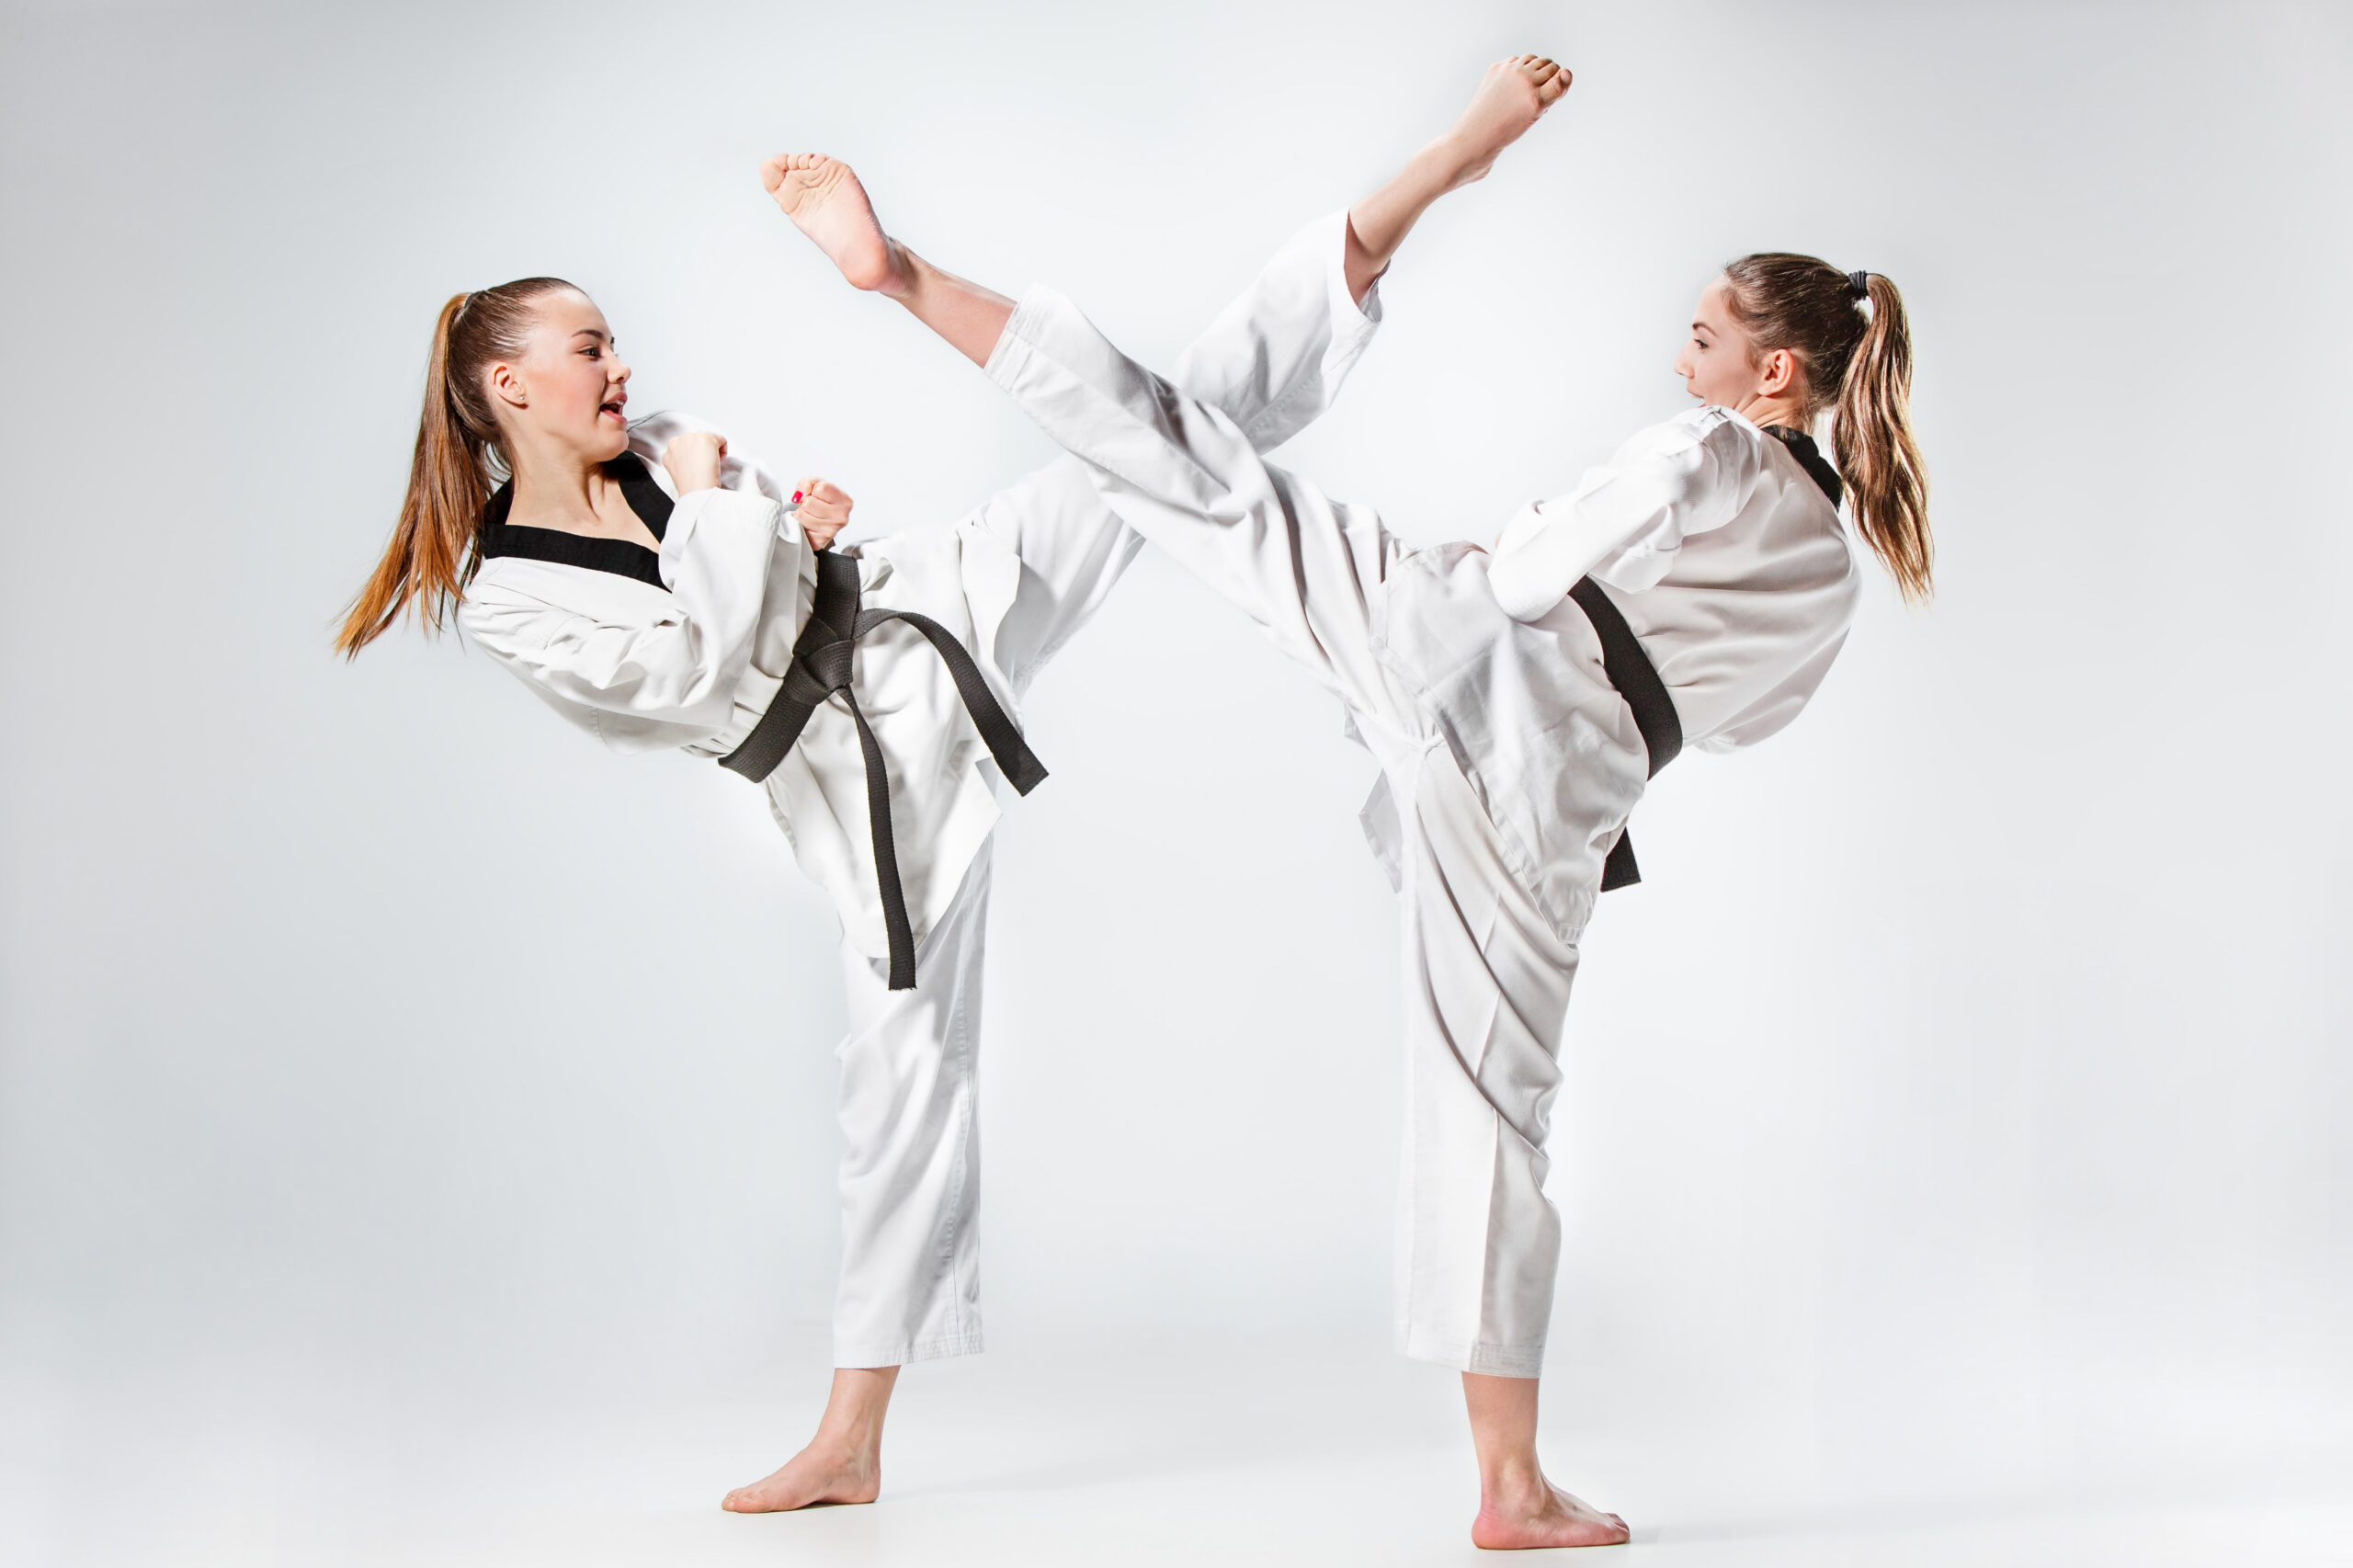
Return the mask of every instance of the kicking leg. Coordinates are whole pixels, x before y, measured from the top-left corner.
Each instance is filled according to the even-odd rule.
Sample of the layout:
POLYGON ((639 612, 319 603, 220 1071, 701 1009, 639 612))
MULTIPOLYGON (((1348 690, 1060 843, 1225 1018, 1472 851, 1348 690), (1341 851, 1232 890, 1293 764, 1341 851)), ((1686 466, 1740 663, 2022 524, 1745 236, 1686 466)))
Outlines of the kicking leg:
MULTIPOLYGON (((1184 392, 1228 416, 1262 453, 1288 439, 1325 413, 1378 329, 1379 311, 1350 296, 1345 280, 1346 216, 1336 211, 1303 226, 1179 357, 1175 381, 1184 392)), ((1068 456, 993 496, 962 525, 984 532, 1020 562, 1019 589, 995 636, 996 663, 1018 692, 1100 607, 1144 541, 1100 493, 1092 469, 1068 456)))
POLYGON ((975 364, 984 366, 1014 305, 1011 300, 935 267, 882 233, 864 189, 847 165, 819 153, 790 153, 770 158, 761 167, 762 181, 787 217, 811 239, 855 288, 881 293, 898 301, 975 364))
MULTIPOLYGON (((1278 446, 1324 413, 1376 330, 1379 312, 1364 308, 1368 289, 1349 290, 1345 277, 1349 240, 1345 214, 1336 213, 1303 227, 1181 357, 1176 380, 1187 392, 1234 420, 1258 451, 1278 446)), ((1141 547, 1142 540, 1101 496, 1090 470, 1068 459, 1023 479, 968 517, 965 525, 987 532, 1022 562, 1019 595, 996 633, 995 661, 1017 691, 1096 610, 1141 547)), ((818 154, 789 154, 767 160, 761 176, 779 207, 855 285, 895 299, 979 363, 992 352, 1013 306, 1003 297, 933 267, 883 233, 863 188, 847 165, 818 154)))
POLYGON ((1491 65, 1468 108, 1453 128, 1415 154, 1397 176, 1348 210, 1347 280, 1352 296, 1360 300, 1383 272, 1420 217, 1440 196, 1485 176, 1503 150, 1524 134, 1569 87, 1572 73, 1547 58, 1523 54, 1491 65))
MULTIPOLYGON (((939 271, 885 237, 855 178, 833 160, 798 153, 768 162, 762 176, 780 206, 857 286, 890 294, 1005 386, 1058 442, 1098 471, 1097 482, 1123 517, 1253 616, 1286 651, 1360 707, 1385 715, 1394 695, 1370 646, 1370 606, 1397 549, 1370 511, 1345 508, 1262 461, 1262 449, 1280 434, 1279 417, 1244 424, 1215 403, 1189 396, 1120 356, 1066 301, 1041 289, 1017 312, 1006 298, 939 271)), ((1563 88, 1564 74, 1550 62, 1524 56, 1492 69, 1456 128, 1351 214, 1353 262, 1344 269, 1344 290, 1359 301, 1424 210, 1446 190, 1479 176, 1563 88)))
MULTIPOLYGON (((814 242, 854 287, 894 299, 978 366, 984 366, 1015 306, 1009 298, 936 267, 883 233, 862 187, 847 165, 820 153, 790 153, 770 158, 762 165, 762 181, 787 216, 814 242)), ((1569 87, 1572 74, 1545 57, 1523 54, 1492 65, 1456 126, 1411 158, 1403 171, 1348 211, 1346 276, 1351 298, 1360 302, 1427 208, 1444 194, 1485 176, 1503 150, 1524 134, 1569 87)))

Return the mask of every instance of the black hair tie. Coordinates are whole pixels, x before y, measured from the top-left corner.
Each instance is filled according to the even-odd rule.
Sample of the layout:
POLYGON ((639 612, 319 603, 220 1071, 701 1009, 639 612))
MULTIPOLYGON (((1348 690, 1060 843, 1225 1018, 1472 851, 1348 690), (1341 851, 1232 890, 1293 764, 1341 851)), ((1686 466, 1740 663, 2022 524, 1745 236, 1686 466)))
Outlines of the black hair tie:
POLYGON ((1847 295, 1858 301, 1869 299, 1869 273, 1864 270, 1858 270, 1847 274, 1847 295))

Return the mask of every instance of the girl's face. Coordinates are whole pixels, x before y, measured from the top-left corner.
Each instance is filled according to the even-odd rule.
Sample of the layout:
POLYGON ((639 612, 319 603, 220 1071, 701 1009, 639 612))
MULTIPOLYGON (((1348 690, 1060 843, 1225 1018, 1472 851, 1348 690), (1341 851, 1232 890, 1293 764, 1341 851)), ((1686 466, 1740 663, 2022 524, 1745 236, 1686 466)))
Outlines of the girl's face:
POLYGON ((1691 395, 1709 405, 1736 407, 1754 397, 1758 379, 1751 340, 1729 311, 1724 280, 1720 277, 1703 292, 1697 306, 1690 332, 1673 365, 1676 373, 1684 377, 1691 395))
POLYGON ((590 461, 602 462, 619 456, 627 447, 625 410, 630 367, 620 358, 605 317, 586 296, 563 289, 535 301, 536 322, 518 358, 494 363, 485 373, 492 403, 501 421, 534 445, 567 449, 590 461))
POLYGON ((1784 348, 1759 356, 1755 341, 1731 311, 1725 280, 1720 276, 1699 299, 1689 334, 1672 366, 1695 398, 1709 405, 1728 407, 1745 413, 1766 400, 1798 395, 1801 369, 1794 356, 1784 348))

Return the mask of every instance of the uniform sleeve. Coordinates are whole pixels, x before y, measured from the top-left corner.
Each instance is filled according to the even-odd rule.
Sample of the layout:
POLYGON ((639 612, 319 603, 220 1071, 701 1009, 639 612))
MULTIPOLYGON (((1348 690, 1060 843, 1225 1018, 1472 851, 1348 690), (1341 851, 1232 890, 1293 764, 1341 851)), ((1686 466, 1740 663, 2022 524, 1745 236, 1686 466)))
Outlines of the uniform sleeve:
POLYGON ((1526 507, 1505 527, 1489 575, 1500 604, 1515 619, 1533 621, 1552 610, 1579 578, 1590 574, 1614 587, 1635 592, 1654 586, 1665 575, 1684 539, 1723 526, 1745 506, 1763 470, 1762 449, 1747 430, 1723 411, 1710 409, 1641 432, 1626 443, 1605 467, 1589 470, 1574 493, 1526 507))
MULTIPOLYGON (((661 460, 664 450, 676 436, 697 430, 724 434, 720 427, 693 415, 674 411, 660 411, 631 423, 629 435, 631 449, 642 459, 665 493, 673 490, 670 478, 661 460)), ((731 440, 729 452, 722 460, 721 488, 737 493, 761 495, 785 506, 788 492, 757 460, 739 454, 731 440)))
POLYGON ((469 599, 464 620, 477 642, 546 697, 584 707, 716 732, 724 726, 758 630, 772 550, 801 547, 798 528, 786 524, 778 503, 756 492, 716 489, 694 492, 677 501, 661 546, 660 569, 676 606, 652 625, 615 625, 536 598, 488 590, 469 599))

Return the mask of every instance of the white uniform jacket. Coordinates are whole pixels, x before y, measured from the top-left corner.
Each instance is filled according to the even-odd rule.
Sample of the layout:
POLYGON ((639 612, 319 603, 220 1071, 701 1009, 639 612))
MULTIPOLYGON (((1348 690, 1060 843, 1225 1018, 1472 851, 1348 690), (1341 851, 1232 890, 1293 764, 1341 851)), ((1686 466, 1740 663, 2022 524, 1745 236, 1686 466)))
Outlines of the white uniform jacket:
POLYGON ((1784 442, 1730 409, 1705 406, 1638 433, 1567 495, 1525 507, 1502 531, 1489 574, 1499 605, 1518 620, 1537 621, 1559 609, 1570 586, 1590 574, 1624 614, 1674 699, 1687 744, 1710 753, 1729 751, 1761 739, 1788 724, 1816 689, 1846 638, 1859 596, 1859 578, 1836 506, 1784 442))
MULTIPOLYGON (((659 557, 613 570, 510 552, 485 556, 458 614, 462 630, 563 717, 626 754, 676 746, 712 758, 734 751, 772 702, 815 597, 814 556, 774 481, 747 460, 726 459, 721 487, 674 498, 658 457, 669 440, 699 423, 660 414, 632 426, 630 445, 674 507, 660 532, 659 557)), ((995 765, 938 653, 915 627, 892 620, 858 639, 851 681, 886 761, 901 881, 917 944, 941 920, 998 817, 995 765)), ((1233 414, 1261 449, 1279 444, 1325 410, 1378 324, 1378 305, 1357 308, 1343 282, 1345 216, 1336 212, 1306 226, 1187 351, 1185 381, 1233 414)), ((940 624, 970 651, 1000 705, 1019 723, 1017 691, 1000 659, 1033 667, 1073 626, 1012 627, 1015 653, 998 646, 1024 579, 1019 513, 1066 489, 1084 498, 1103 554, 1122 565, 1139 547, 1074 463, 1059 485, 1051 471, 1019 484, 953 526, 835 547, 858 561, 864 607, 920 612, 940 624)), ((824 702, 765 786, 801 869, 831 896, 854 949, 881 960, 889 947, 872 855, 862 750, 846 704, 824 702)), ((576 558, 583 546, 649 556, 642 547, 561 535, 540 539, 540 553, 576 558)))
MULTIPOLYGON (((716 758, 742 744, 775 696, 815 596, 814 555, 774 481, 754 462, 729 457, 720 487, 676 498, 659 543, 659 583, 565 562, 503 554, 484 559, 459 613, 462 629, 563 716, 624 754, 676 747, 716 758)), ((853 682, 888 763, 901 880, 918 943, 951 902, 964 870, 997 820, 994 759, 966 714, 943 662, 914 628, 890 621, 858 640, 853 682)), ((845 704, 821 704, 796 744, 765 783, 773 811, 805 872, 832 896, 853 946, 877 958, 889 950, 871 855, 862 752, 845 704)), ((858 561, 863 605, 918 611, 939 622, 971 652, 1000 703, 1019 722, 1013 690, 990 656, 996 630, 1019 585, 1019 562, 987 532, 969 524, 840 547, 858 561)), ((629 443, 666 497, 673 492, 658 457, 672 437, 705 425, 667 413, 633 424, 629 443)))
MULTIPOLYGON (((1409 552, 1394 562, 1388 594, 1376 608, 1374 639, 1382 660, 1429 714, 1509 848, 1523 881, 1572 942, 1590 917, 1600 866, 1643 789, 1643 777, 1605 760, 1647 754, 1601 667, 1598 637, 1567 589, 1589 574, 1619 608, 1672 696, 1688 748, 1721 753, 1751 744, 1788 724, 1817 688, 1847 637, 1860 586, 1837 508, 1783 442, 1733 411, 1710 406, 1639 432, 1567 495, 1524 508, 1506 528, 1493 554, 1459 543, 1409 552), (1608 716, 1591 704, 1595 691, 1609 693, 1608 716)), ((1398 816, 1385 773, 1359 816, 1376 857, 1397 879, 1398 816)), ((1391 747, 1370 733, 1366 741, 1388 762, 1391 747)))

